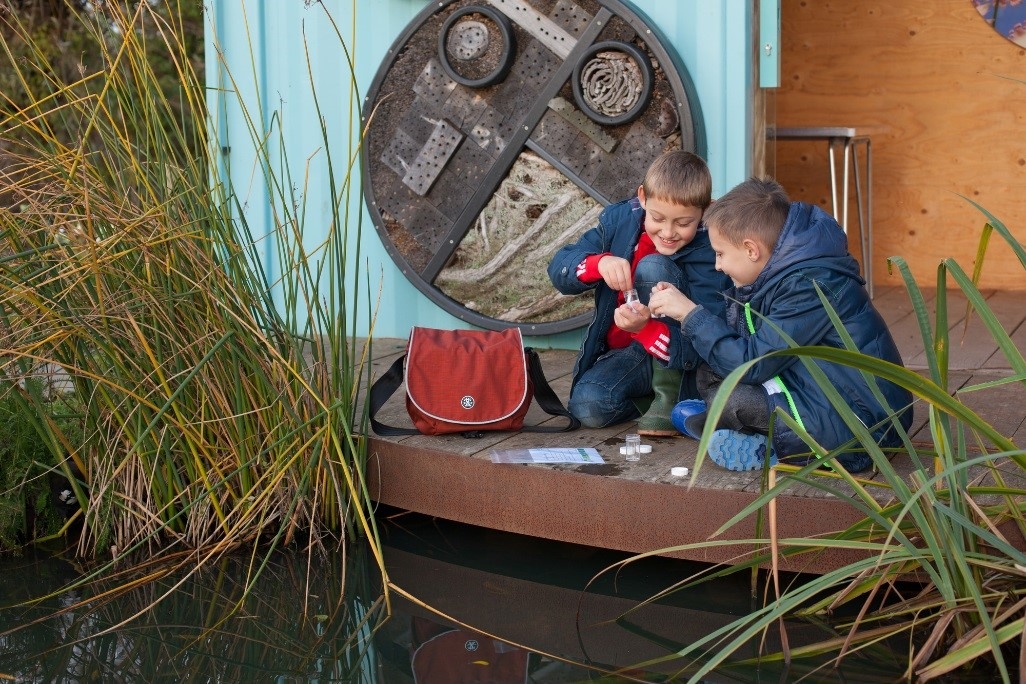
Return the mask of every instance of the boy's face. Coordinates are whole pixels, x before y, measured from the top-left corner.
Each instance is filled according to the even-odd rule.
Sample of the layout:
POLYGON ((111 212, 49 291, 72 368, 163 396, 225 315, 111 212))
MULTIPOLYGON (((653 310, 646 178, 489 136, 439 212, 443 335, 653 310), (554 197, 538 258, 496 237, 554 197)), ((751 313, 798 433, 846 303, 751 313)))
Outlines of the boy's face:
POLYGON ((646 198, 643 188, 639 188, 638 193, 642 206, 645 210, 644 229, 651 239, 660 254, 669 256, 677 252, 693 240, 697 233, 703 213, 702 209, 691 206, 674 204, 657 198, 646 198))
POLYGON ((749 239, 744 240, 741 245, 734 245, 725 239, 715 226, 709 224, 708 230, 711 246, 715 254, 715 268, 729 276, 736 287, 752 284, 763 269, 769 257, 769 251, 762 246, 756 241, 749 239))

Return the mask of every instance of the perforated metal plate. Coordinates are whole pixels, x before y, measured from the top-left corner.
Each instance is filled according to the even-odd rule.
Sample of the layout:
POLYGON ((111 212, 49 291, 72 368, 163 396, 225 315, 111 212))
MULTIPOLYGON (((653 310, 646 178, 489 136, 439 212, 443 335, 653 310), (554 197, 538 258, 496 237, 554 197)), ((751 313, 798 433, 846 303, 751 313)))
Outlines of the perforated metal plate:
POLYGON ((665 47, 659 31, 617 0, 445 0, 427 5, 393 45, 372 84, 364 104, 365 122, 369 121, 362 164, 364 196, 380 237, 397 266, 422 292, 451 313, 480 327, 497 329, 515 326, 534 336, 583 326, 590 318, 591 298, 563 298, 554 291, 544 271, 554 251, 592 226, 582 219, 601 206, 633 195, 651 161, 664 150, 681 148, 705 155, 704 135, 690 78, 679 59, 665 47), (572 72, 589 48, 604 41, 629 41, 656 64, 652 99, 633 122, 612 126, 585 119, 574 101, 572 72), (501 63, 503 42, 515 47, 513 64, 487 85, 450 77, 439 58, 440 31, 447 23, 468 22, 454 38, 442 42, 446 60, 481 60, 486 64, 501 63), (500 12, 513 28, 509 41, 479 32, 495 23, 489 12, 500 12))

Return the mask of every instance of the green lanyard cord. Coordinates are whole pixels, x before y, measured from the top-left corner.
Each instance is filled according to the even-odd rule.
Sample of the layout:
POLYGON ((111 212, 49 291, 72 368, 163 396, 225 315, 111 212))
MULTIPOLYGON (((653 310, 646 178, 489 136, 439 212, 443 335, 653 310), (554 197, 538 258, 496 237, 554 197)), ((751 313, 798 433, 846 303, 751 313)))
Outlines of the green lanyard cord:
MULTIPOLYGON (((806 429, 797 409, 795 402, 790 392, 778 374, 773 379, 779 387, 785 398, 790 409, 792 415, 798 425, 804 430, 806 429)), ((749 332, 754 335, 755 333, 755 328, 751 312, 750 303, 746 302, 744 306, 745 316, 749 332)))

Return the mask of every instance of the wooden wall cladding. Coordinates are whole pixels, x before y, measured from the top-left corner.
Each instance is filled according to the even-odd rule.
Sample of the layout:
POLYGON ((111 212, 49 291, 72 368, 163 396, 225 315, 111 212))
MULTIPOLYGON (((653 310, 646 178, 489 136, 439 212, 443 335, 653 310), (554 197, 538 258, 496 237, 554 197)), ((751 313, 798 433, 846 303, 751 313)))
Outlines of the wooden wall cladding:
MULTIPOLYGON (((907 260, 921 285, 934 286, 938 262, 953 256, 966 272, 971 272, 985 216, 963 197, 979 203, 1004 223, 1020 242, 1026 242, 1026 50, 996 34, 978 13, 971 0, 906 0, 900 3, 865 0, 783 0, 782 9, 781 88, 771 92, 766 119, 777 126, 855 126, 873 136, 873 271, 876 285, 900 284, 900 275, 887 273, 886 258, 899 255, 907 260)), ((782 142, 770 150, 767 172, 776 176, 794 198, 831 208, 826 143, 782 142)), ((981 287, 1026 290, 1026 271, 1004 241, 992 241, 985 262, 981 287)), ((857 223, 849 219, 852 251, 858 257, 857 223)), ((853 199, 848 214, 854 216, 853 199)))

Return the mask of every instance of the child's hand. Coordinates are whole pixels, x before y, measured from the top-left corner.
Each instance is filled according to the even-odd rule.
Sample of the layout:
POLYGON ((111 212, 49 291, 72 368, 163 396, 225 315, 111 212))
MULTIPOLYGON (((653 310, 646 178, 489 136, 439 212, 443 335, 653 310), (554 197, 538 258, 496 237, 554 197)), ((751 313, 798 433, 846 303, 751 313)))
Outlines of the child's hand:
POLYGON ((653 287, 649 302, 651 313, 663 316, 668 316, 678 321, 682 321, 697 305, 671 284, 664 282, 659 282, 653 287))
POLYGON ((598 265, 598 270, 607 286, 616 291, 625 291, 632 287, 631 263, 625 259, 611 255, 607 255, 600 259, 598 265))
POLYGON ((648 307, 636 302, 633 309, 626 303, 617 307, 614 313, 614 323, 620 328, 628 332, 635 333, 643 329, 651 317, 651 313, 648 307))

